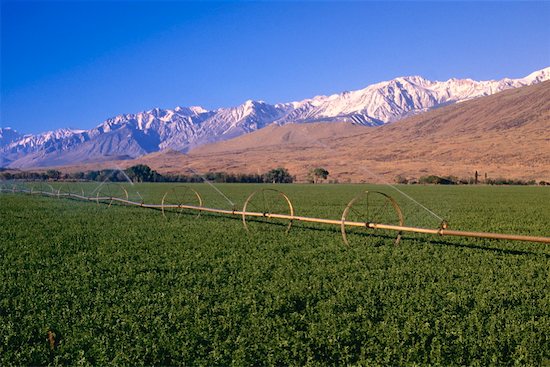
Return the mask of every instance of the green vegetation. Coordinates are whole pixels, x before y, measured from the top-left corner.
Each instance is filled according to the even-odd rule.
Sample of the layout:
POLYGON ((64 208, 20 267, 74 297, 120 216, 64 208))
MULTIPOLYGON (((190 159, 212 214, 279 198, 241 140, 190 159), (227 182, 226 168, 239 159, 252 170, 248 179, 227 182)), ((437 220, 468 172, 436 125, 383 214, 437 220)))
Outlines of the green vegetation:
POLYGON ((420 184, 441 184, 443 185, 456 184, 458 180, 451 177, 441 177, 433 175, 428 175, 430 176, 421 176, 418 182, 420 184))
POLYGON ((433 175, 421 176, 418 180, 415 178, 407 178, 401 175, 395 177, 394 181, 399 184, 427 184, 450 185, 477 185, 481 183, 488 185, 536 185, 545 186, 549 184, 546 181, 542 180, 538 182, 535 180, 528 180, 504 178, 500 177, 494 178, 488 178, 486 173, 484 180, 480 182, 478 173, 476 170, 474 177, 464 178, 459 178, 455 176, 444 176, 444 177, 433 175))
POLYGON ((293 176, 291 175, 287 169, 281 167, 279 168, 273 169, 267 172, 264 176, 264 182, 271 183, 292 183, 294 180, 293 176))
POLYGON ((159 173, 153 170, 147 165, 140 164, 138 165, 132 166, 125 170, 126 175, 134 182, 155 182, 160 180, 161 176, 159 173))
MULTIPOLYGON (((32 195, 0 193, 0 365, 109 365, 302 365, 306 364, 339 365, 542 365, 550 363, 550 247, 541 244, 438 237, 406 234, 399 246, 393 246, 391 238, 355 235, 350 249, 343 248, 338 227, 296 223, 287 236, 281 226, 265 225, 259 230, 246 235, 239 218, 206 214, 162 217, 160 211, 32 195)), ((543 187, 430 186, 405 186, 400 188, 450 221, 452 228, 548 236, 550 189, 543 187)), ((363 185, 217 185, 240 208, 249 193, 261 187, 275 187, 286 192, 293 201, 297 214, 339 219, 347 202, 367 186, 363 185)), ((404 210, 407 224, 436 227, 439 222, 390 189, 376 186, 396 198, 404 210)), ((173 184, 127 184, 130 196, 139 194, 147 202, 158 202, 173 184)), ((194 185, 209 207, 231 208, 231 204, 208 185, 194 185)), ((98 186, 95 182, 84 187, 89 194, 98 186)))
POLYGON ((309 173, 309 177, 310 183, 317 183, 320 179, 325 180, 327 179, 329 175, 329 171, 321 167, 319 167, 312 169, 309 173))
MULTIPOLYGON (((128 168, 123 171, 119 169, 109 169, 81 172, 64 173, 56 170, 50 169, 44 172, 20 171, 7 171, 0 169, 0 181, 11 180, 42 181, 96 181, 127 182, 129 177, 133 182, 169 182, 202 183, 205 179, 211 182, 220 183, 293 183, 297 179, 285 168, 281 167, 273 169, 261 174, 218 172, 213 172, 186 174, 161 174, 146 165, 140 164, 128 168)), ((455 176, 443 176, 429 175, 418 178, 407 178, 398 174, 393 180, 399 184, 414 184, 469 185, 482 183, 489 185, 536 185, 545 186, 550 184, 544 181, 513 179, 499 177, 495 178, 488 178, 486 172, 484 180, 480 182, 477 170, 474 177, 464 178, 459 178, 455 176)), ((325 168, 318 167, 310 170, 307 176, 308 183, 315 183, 328 179, 329 173, 325 168)), ((332 180, 328 183, 338 183, 338 180, 332 180)))
POLYGON ((63 173, 59 171, 51 169, 44 172, 21 171, 9 172, 4 172, 0 170, 0 181, 8 180, 45 181, 93 181, 128 182, 129 177, 134 182, 173 182, 200 183, 206 180, 218 183, 290 183, 294 182, 294 176, 290 175, 287 169, 281 167, 270 170, 262 174, 245 174, 221 172, 209 172, 202 174, 197 173, 189 174, 166 174, 162 175, 148 166, 141 164, 130 167, 124 170, 116 169, 93 170, 84 172, 79 172, 63 173))

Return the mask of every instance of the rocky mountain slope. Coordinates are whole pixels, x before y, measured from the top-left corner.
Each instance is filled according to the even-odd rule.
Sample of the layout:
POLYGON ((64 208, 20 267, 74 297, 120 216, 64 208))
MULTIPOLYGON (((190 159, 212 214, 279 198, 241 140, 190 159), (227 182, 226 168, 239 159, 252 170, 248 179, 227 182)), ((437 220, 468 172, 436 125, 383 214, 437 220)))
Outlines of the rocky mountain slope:
POLYGON ((16 131, 8 127, 9 128, 0 128, 0 148, 10 144, 19 140, 24 136, 20 134, 16 131))
MULTIPOLYGON (((550 181, 550 80, 536 85, 512 90, 441 108, 385 125, 371 128, 344 123, 330 124, 325 123, 274 125, 253 133, 230 140, 198 147, 187 154, 173 152, 147 155, 136 160, 125 162, 123 166, 139 163, 145 163, 162 172, 182 173, 219 171, 258 173, 280 166, 285 167, 300 180, 305 180, 310 169, 324 166, 330 173, 329 179, 343 181, 393 182, 397 175, 412 178, 433 174, 444 176, 472 177, 476 169, 483 178, 486 172, 489 178, 501 177, 550 181)), ((110 167, 107 162, 102 168, 110 167)))
POLYGON ((132 159, 149 153, 167 150, 186 152, 203 144, 231 139, 263 128, 271 124, 282 126, 291 123, 308 123, 321 121, 346 122, 368 126, 378 126, 433 109, 510 89, 531 85, 550 79, 550 67, 535 72, 522 79, 504 79, 497 81, 476 81, 469 79, 452 79, 445 81, 430 81, 418 76, 398 78, 369 86, 365 89, 328 96, 318 96, 307 100, 272 105, 261 101, 247 101, 239 106, 208 111, 200 107, 178 107, 172 110, 154 109, 146 112, 120 115, 107 120, 91 130, 76 130, 62 129, 41 134, 23 136, 9 128, 0 130, 0 166, 23 168, 54 166, 119 159, 132 159))

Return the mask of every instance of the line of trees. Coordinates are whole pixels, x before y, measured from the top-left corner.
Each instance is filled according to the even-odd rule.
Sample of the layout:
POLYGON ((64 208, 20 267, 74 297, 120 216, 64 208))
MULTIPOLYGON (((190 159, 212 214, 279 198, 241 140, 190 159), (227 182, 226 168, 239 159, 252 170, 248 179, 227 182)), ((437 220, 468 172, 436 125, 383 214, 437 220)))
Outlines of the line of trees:
MULTIPOLYGON (((206 180, 218 183, 291 183, 296 181, 296 177, 290 174, 286 168, 279 167, 268 171, 262 174, 238 174, 223 172, 210 172, 203 175, 195 174, 188 175, 182 174, 166 174, 162 175, 148 166, 140 164, 128 168, 124 170, 114 169, 97 170, 82 172, 65 173, 52 169, 42 172, 19 171, 15 172, 0 170, 0 180, 55 181, 65 181, 84 180, 88 181, 137 182, 173 182, 198 183, 206 180)), ((439 184, 443 185, 468 184, 475 184, 480 183, 479 177, 461 178, 454 176, 444 176, 430 175, 422 176, 418 179, 414 178, 407 178, 400 175, 395 178, 395 182, 402 184, 439 184)), ((499 178, 487 178, 486 174, 482 183, 492 185, 550 185, 550 182, 530 180, 499 178)), ((309 171, 308 178, 309 183, 317 183, 328 178, 329 173, 326 169, 319 167, 309 171)))
POLYGON ((534 180, 509 179, 505 178, 488 178, 485 175, 485 179, 481 182, 478 175, 467 178, 459 178, 455 176, 444 176, 430 175, 422 176, 418 179, 414 178, 406 178, 400 175, 395 177, 395 182, 401 184, 427 184, 450 185, 473 185, 482 183, 490 185, 542 185, 540 186, 550 185, 550 183, 542 180, 538 182, 534 180))
POLYGON ((162 182, 203 182, 205 179, 211 182, 220 183, 291 183, 295 181, 295 177, 291 175, 287 169, 280 167, 281 168, 276 168, 262 174, 238 174, 223 172, 210 172, 203 175, 194 174, 192 175, 174 174, 162 175, 162 182))
POLYGON ((0 172, 0 180, 11 180, 54 181, 76 180, 97 181, 102 181, 106 180, 114 182, 123 182, 127 181, 138 182, 154 182, 161 181, 162 177, 159 173, 151 169, 145 165, 137 165, 124 170, 113 169, 97 170, 82 172, 63 173, 60 171, 52 169, 42 172, 21 171, 19 172, 0 172))
POLYGON ((168 174, 162 175, 148 166, 140 164, 128 168, 124 170, 116 170, 110 169, 68 173, 63 173, 57 170, 48 170, 44 172, 31 172, 27 171, 15 172, 10 172, 4 171, 0 172, 0 180, 9 180, 54 181, 75 180, 98 181, 125 182, 129 181, 136 182, 186 182, 188 183, 208 181, 219 183, 291 183, 295 181, 295 177, 291 175, 287 169, 281 167, 270 170, 262 174, 236 174, 224 172, 210 172, 203 175, 195 174, 190 175, 178 174, 168 174))

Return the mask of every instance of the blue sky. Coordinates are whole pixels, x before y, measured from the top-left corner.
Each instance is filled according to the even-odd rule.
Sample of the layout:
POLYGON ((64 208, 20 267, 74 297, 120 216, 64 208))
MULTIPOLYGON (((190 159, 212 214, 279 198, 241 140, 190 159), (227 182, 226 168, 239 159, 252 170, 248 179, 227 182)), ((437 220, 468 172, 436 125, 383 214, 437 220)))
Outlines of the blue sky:
POLYGON ((249 98, 273 103, 304 99, 312 96, 362 88, 373 83, 405 75, 419 75, 432 79, 444 80, 452 77, 482 79, 523 76, 550 65, 550 2, 231 2, 59 1, 53 2, 1 1, 1 95, 0 126, 10 126, 24 133, 34 133, 61 127, 90 128, 117 114, 138 112, 156 107, 171 108, 178 106, 200 105, 208 109, 237 105, 249 98))

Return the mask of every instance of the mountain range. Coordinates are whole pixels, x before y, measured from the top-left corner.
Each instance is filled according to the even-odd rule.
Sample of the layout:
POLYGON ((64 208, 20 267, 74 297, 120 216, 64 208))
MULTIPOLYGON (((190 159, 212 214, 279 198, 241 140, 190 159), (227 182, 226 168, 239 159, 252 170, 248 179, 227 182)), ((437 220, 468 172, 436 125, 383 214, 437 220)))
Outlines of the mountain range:
POLYGON ((0 128, 0 166, 14 168, 25 168, 63 166, 82 163, 132 159, 151 153, 165 151, 187 152, 205 144, 232 139, 262 129, 268 125, 279 126, 294 124, 321 122, 343 122, 366 126, 380 126, 434 109, 497 93, 505 90, 537 84, 550 79, 550 66, 522 78, 485 81, 476 81, 469 79, 450 79, 446 81, 431 81, 418 76, 402 77, 368 86, 364 89, 327 96, 317 96, 303 101, 274 104, 249 100, 236 107, 207 110, 198 106, 163 109, 158 108, 134 114, 124 114, 108 119, 91 130, 60 129, 35 135, 23 135, 10 128, 0 128))
POLYGON ((64 167, 63 170, 69 172, 102 169, 117 167, 124 168, 137 164, 145 164, 162 173, 189 174, 204 172, 260 173, 276 167, 285 167, 300 181, 306 181, 311 168, 322 167, 330 172, 329 179, 341 182, 393 182, 397 175, 413 180, 425 175, 454 176, 464 178, 473 177, 477 170, 481 177, 530 180, 550 182, 550 80, 535 85, 517 88, 436 109, 392 123, 374 127, 367 127, 347 122, 271 125, 257 131, 228 140, 201 146, 185 154, 172 150, 153 153, 131 160, 94 163, 64 167))

